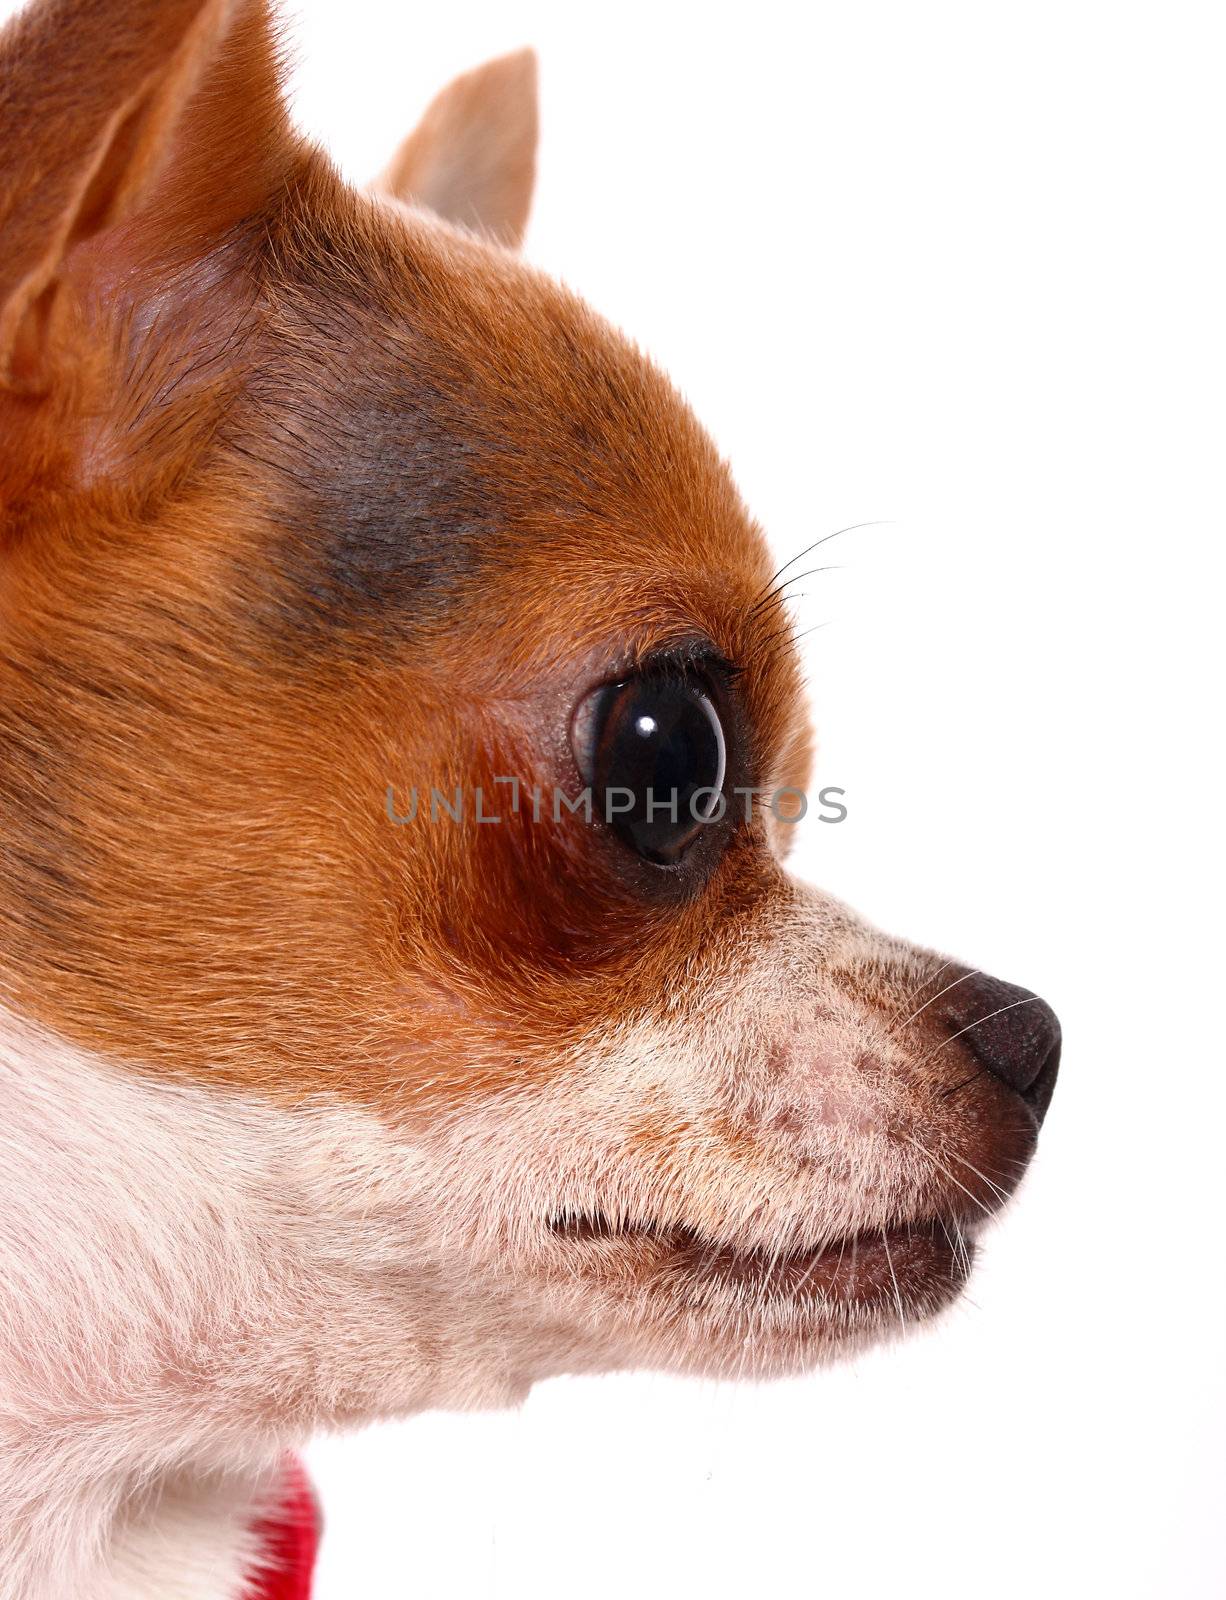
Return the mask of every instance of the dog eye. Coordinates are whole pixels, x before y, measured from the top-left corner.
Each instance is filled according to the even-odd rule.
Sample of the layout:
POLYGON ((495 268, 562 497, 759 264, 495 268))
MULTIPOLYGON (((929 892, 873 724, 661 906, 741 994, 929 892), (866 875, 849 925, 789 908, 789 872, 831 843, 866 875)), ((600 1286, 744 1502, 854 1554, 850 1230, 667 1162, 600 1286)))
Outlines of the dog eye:
POLYGON ((639 676, 595 690, 579 707, 571 743, 582 777, 592 790, 593 815, 605 821, 623 841, 645 859, 661 865, 675 864, 707 823, 723 814, 726 753, 724 730, 712 699, 698 683, 672 675, 664 677, 639 676))

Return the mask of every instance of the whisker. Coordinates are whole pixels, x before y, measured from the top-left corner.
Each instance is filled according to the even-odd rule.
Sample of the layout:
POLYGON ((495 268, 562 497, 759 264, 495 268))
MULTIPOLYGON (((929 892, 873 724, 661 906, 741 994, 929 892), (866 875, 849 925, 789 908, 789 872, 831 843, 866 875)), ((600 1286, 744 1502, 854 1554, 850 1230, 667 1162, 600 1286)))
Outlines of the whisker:
POLYGON ((926 975, 907 995, 906 999, 895 1010, 893 1019, 887 1026, 887 1036, 892 1032, 897 1018, 901 1013, 902 1009, 913 1002, 929 983, 934 982, 953 962, 947 958, 935 972, 926 975))
POLYGON ((1003 1189, 975 1165, 956 1151, 950 1150, 948 1153, 962 1164, 990 1188, 1004 1204, 1010 1197, 1009 1193, 1003 1189))
MULTIPOLYGON (((795 575, 776 585, 762 598, 755 602, 747 614, 747 618, 752 618, 769 605, 784 599, 784 590, 791 584, 800 582, 810 577, 837 570, 845 570, 838 564, 821 566, 795 575)), ((805 597, 801 595, 794 595, 786 598, 792 600, 805 597)))
MULTIPOLYGON (((964 974, 953 981, 926 1001, 913 1012, 900 1027, 908 1026, 917 1017, 930 1005, 961 983, 981 974, 978 970, 964 974)), ((890 1034, 895 1031, 893 1027, 889 1030, 890 1034)), ((946 966, 950 965, 947 961, 946 966)))
POLYGON ((891 525, 892 519, 879 519, 846 526, 822 537, 796 554, 786 562, 773 574, 756 599, 772 590, 780 578, 788 569, 826 543, 847 533, 875 526, 891 525))
POLYGON ((896 1306, 901 1331, 905 1334, 906 1330, 906 1322, 901 1293, 893 1265, 888 1243, 887 1230, 883 1227, 881 1231, 882 1241, 893 1285, 896 1306))
POLYGON ((830 625, 830 620, 816 624, 797 633, 793 634, 792 641, 793 647, 802 640, 812 634, 830 625))
POLYGON ((971 1269, 971 1256, 965 1231, 962 1226, 961 1222, 955 1219, 954 1226, 964 1274, 969 1277, 971 1269))
POLYGON ((795 633, 795 623, 794 621, 772 633, 759 643, 758 647, 759 651, 766 651, 778 640, 790 637, 790 643, 794 646, 799 640, 820 629, 830 625, 829 621, 817 624, 799 633, 795 633))
MULTIPOLYGON (((968 1032, 999 1015, 1017 1007, 1038 1001, 1040 997, 1033 994, 1020 1000, 1012 1002, 989 1013, 951 1035, 926 1056, 919 1066, 924 1068, 947 1046, 968 1032)), ((967 1080, 960 1087, 970 1082, 980 1075, 983 1069, 981 1068, 967 1080)), ((946 1098, 952 1091, 947 1090, 939 1098, 946 1098)))
POLYGON ((962 1252, 953 1240, 956 1235, 950 1233, 943 1216, 935 1220, 941 1223, 941 1229, 952 1253, 952 1260, 949 1264, 949 1282, 956 1283, 956 1267, 962 1266, 962 1252))
POLYGON ((970 1191, 935 1155, 932 1151, 908 1134, 902 1133, 902 1137, 923 1155, 976 1205, 981 1209, 986 1217, 993 1214, 992 1209, 970 1191))

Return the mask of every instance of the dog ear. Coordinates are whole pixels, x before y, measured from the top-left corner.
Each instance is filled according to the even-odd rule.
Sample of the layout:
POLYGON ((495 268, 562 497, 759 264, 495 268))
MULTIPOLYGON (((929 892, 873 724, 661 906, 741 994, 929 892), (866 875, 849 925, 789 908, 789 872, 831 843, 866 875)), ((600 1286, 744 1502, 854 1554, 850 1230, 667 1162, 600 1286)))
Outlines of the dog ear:
POLYGON ((521 244, 530 206, 534 179, 538 128, 536 55, 527 49, 494 60, 454 80, 433 100, 415 131, 406 140, 374 186, 400 199, 425 205, 447 220, 466 226, 512 248, 521 244))
POLYGON ((263 0, 43 0, 14 18, 0 35, 0 394, 41 396, 82 362, 83 302, 105 296, 108 284, 130 280, 132 261, 181 260, 240 218, 268 191, 290 142, 263 0))

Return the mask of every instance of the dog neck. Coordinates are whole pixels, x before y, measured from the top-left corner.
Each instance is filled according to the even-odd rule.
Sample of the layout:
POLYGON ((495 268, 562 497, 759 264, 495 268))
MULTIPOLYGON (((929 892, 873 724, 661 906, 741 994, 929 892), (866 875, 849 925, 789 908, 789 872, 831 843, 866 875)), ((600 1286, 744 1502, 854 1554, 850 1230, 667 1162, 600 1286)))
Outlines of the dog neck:
POLYGON ((318 1543, 318 1513, 304 1474, 294 1458, 286 1458, 275 1470, 219 1473, 169 1472, 154 1482, 131 1482, 114 1496, 98 1496, 96 1485, 78 1485, 52 1506, 59 1539, 55 1553, 28 1560, 0 1576, 0 1593, 8 1600, 61 1600, 69 1593, 81 1600, 268 1600, 306 1600, 318 1543))
MULTIPOLYGON (((455 1269, 451 1216, 439 1201, 442 1172, 456 1160, 442 1133, 398 1134, 374 1113, 319 1096, 290 1105, 104 1061, 0 1008, 0 1600, 56 1600, 146 1593, 103 1586, 121 1558, 136 1573, 159 1543, 187 1558, 194 1540, 242 1555, 252 1526, 285 1503, 285 1459, 314 1433, 446 1406, 493 1407, 521 1402, 540 1366, 543 1337, 523 1320, 512 1285, 455 1269)), ((182 1584, 149 1592, 193 1594, 182 1584)))
MULTIPOLYGON (((225 1360, 225 1349, 246 1344, 297 1274, 283 1205, 273 1206, 276 1179, 288 1170, 269 1119, 247 1106, 113 1071, 0 1013, 0 1445, 0 1594, 6 1600, 50 1596, 240 1596, 243 1569, 258 1553, 257 1523, 286 1443, 300 1433, 292 1417, 268 1410, 277 1377, 259 1351, 252 1349, 254 1387, 225 1360)), ((288 1361, 284 1336, 276 1359, 288 1361)))
POLYGON ((496 1286, 455 1273, 437 1200, 440 1155, 394 1134, 374 1114, 321 1098, 291 1107, 102 1061, 0 1008, 0 1600, 101 1600, 138 1595, 243 1595, 232 1579, 286 1509, 286 1456, 314 1433, 452 1404, 487 1407, 518 1403, 528 1387, 496 1286), (214 1590, 187 1585, 195 1550, 217 1552, 214 1590), (144 1578, 159 1551, 180 1571, 173 1584, 144 1578))
POLYGON ((402 1201, 408 1154, 369 1117, 326 1105, 292 1113, 254 1100, 112 1067, 0 1011, 0 1600, 62 1600, 62 1596, 238 1596, 237 1575, 259 1550, 260 1524, 285 1501, 285 1455, 317 1429, 413 1411, 442 1400, 459 1382, 435 1329, 447 1299, 407 1232, 402 1201), (395 1293, 385 1287, 391 1250, 399 1251, 395 1293))
POLYGON ((314 1553, 314 1522, 303 1522, 295 1545, 295 1506, 285 1493, 283 1475, 266 1473, 201 1474, 188 1471, 167 1474, 159 1483, 129 1492, 107 1534, 104 1558, 83 1593, 105 1600, 161 1600, 172 1593, 179 1600, 287 1600, 298 1594, 314 1553), (290 1528, 290 1539, 276 1537, 281 1527, 290 1528))

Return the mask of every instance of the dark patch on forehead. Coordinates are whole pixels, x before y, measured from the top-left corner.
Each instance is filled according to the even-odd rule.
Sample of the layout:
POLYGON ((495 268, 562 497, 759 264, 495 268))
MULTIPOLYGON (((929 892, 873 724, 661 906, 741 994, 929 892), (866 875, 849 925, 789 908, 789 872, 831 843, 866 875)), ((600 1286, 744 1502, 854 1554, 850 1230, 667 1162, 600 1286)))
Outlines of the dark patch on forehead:
POLYGON ((464 403, 462 374, 444 383, 438 370, 413 369, 410 350, 369 346, 354 352, 352 364, 319 360, 312 389, 295 387, 291 420, 274 419, 286 492, 278 507, 275 553, 286 613, 302 628, 334 627, 377 620, 382 626, 410 629, 455 598, 506 537, 510 508, 497 493, 498 464, 514 452, 509 441, 491 437, 487 421, 480 426, 464 403))
MULTIPOLYGON (((412 631, 460 604, 526 541, 557 541, 560 559, 580 538, 602 543, 649 520, 633 509, 675 499, 696 450, 713 458, 710 447, 660 376, 577 303, 505 263, 464 258, 392 235, 384 239, 311 240, 293 259, 294 283, 282 284, 275 352, 260 383, 257 414, 238 448, 277 468, 275 555, 279 579, 278 614, 297 631, 342 628, 412 631)), ((693 508, 677 507, 674 518, 690 518, 693 508)))

